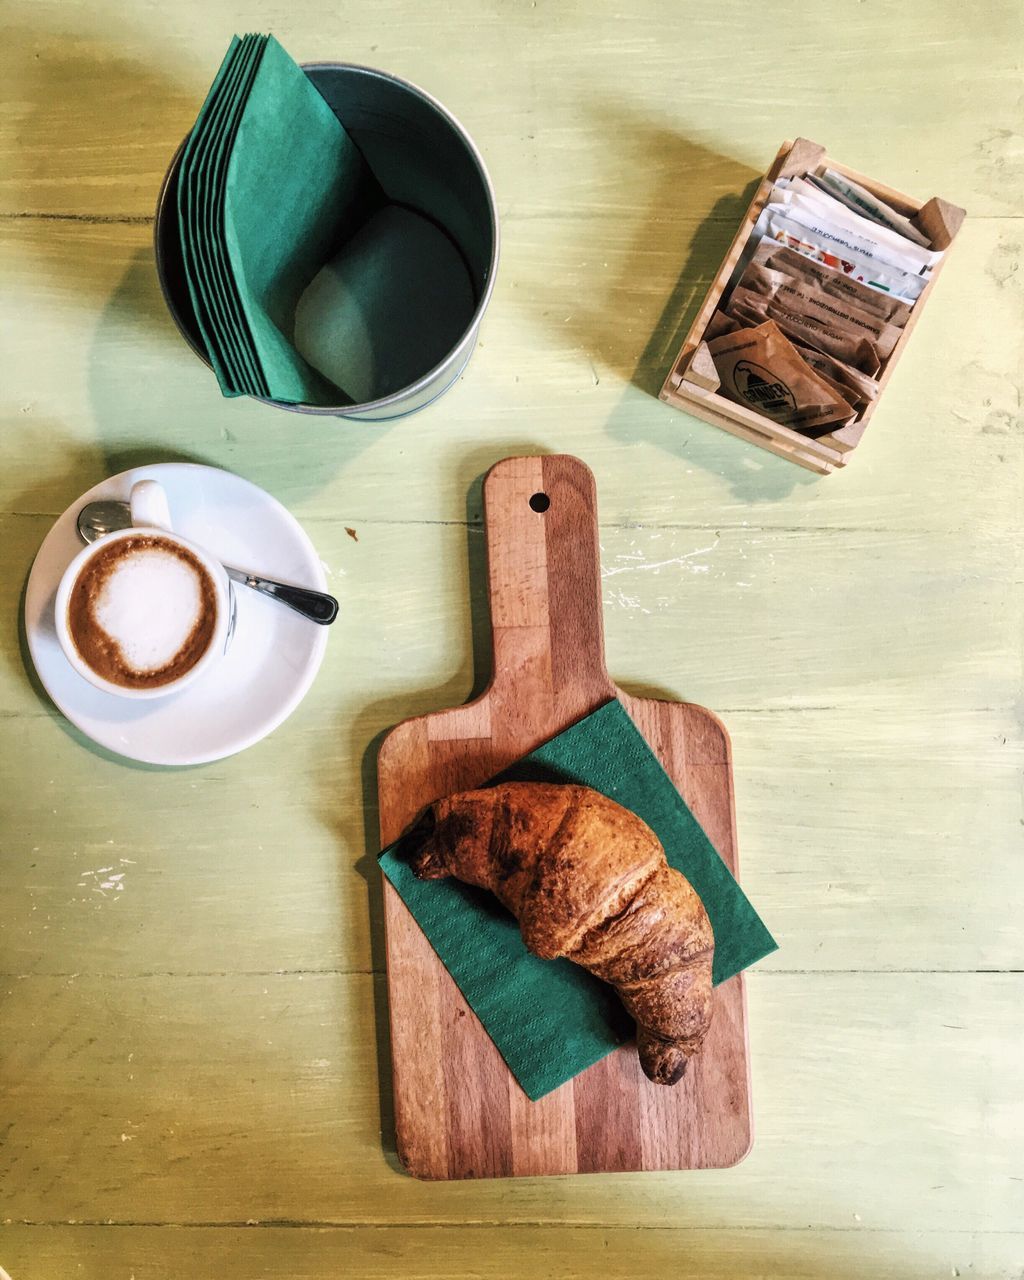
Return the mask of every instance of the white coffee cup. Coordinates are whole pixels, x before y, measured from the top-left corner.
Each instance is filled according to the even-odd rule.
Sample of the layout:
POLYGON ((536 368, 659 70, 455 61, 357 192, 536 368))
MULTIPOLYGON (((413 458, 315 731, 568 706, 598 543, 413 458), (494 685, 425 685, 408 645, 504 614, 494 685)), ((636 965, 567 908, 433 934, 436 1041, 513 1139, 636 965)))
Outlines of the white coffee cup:
POLYGON ((70 563, 62 576, 55 598, 55 629, 64 655, 78 674, 102 691, 133 700, 163 697, 181 690, 196 680, 222 657, 229 637, 233 608, 230 583, 222 565, 202 548, 173 531, 165 492, 155 480, 141 480, 133 486, 130 497, 132 527, 106 534, 84 548, 70 563), (116 542, 147 535, 187 551, 202 566, 213 585, 215 616, 211 636, 201 656, 179 676, 153 686, 134 687, 109 680, 91 667, 75 645, 69 618, 69 606, 74 586, 96 556, 106 551, 116 542))

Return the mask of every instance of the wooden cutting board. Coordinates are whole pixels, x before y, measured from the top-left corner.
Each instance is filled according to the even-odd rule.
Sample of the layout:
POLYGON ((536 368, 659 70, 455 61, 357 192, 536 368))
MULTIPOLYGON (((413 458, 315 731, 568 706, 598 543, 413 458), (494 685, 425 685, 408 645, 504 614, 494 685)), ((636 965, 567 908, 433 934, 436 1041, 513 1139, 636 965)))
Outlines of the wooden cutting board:
MULTIPOLYGON (((725 729, 712 713, 696 705, 627 696, 616 688, 605 669, 596 498, 593 475, 582 462, 569 456, 507 458, 489 471, 484 486, 494 670, 490 685, 479 698, 463 706, 407 720, 386 736, 378 760, 381 841, 393 842, 428 803, 448 793, 474 787, 617 695, 735 875, 737 865, 730 746, 725 729)), ((529 1102, 396 892, 385 882, 385 915, 396 1134, 399 1157, 409 1173, 429 1180, 730 1166, 744 1157, 752 1141, 745 1000, 741 975, 716 988, 714 1021, 704 1048, 677 1087, 656 1086, 643 1077, 633 1045, 626 1045, 540 1101, 529 1102)))

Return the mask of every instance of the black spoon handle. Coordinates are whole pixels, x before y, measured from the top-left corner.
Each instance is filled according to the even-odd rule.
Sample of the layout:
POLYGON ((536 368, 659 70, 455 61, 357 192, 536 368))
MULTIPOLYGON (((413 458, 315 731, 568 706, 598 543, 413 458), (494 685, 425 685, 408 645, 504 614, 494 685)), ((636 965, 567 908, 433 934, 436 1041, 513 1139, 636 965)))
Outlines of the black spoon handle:
POLYGON ((243 584, 286 605, 305 617, 322 625, 329 625, 336 619, 339 609, 338 601, 331 595, 310 589, 295 586, 249 574, 226 565, 225 570, 233 581, 243 584))

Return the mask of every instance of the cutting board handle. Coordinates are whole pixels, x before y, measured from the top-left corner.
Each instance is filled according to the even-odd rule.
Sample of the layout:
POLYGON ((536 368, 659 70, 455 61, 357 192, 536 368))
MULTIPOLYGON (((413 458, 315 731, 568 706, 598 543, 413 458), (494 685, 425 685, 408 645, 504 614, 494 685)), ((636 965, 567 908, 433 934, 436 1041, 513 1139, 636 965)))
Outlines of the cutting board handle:
POLYGON ((491 469, 483 484, 494 661, 491 697, 502 701, 504 713, 531 717, 544 716, 543 732, 556 732, 617 695, 605 666, 595 477, 586 465, 571 455, 506 458, 491 469))

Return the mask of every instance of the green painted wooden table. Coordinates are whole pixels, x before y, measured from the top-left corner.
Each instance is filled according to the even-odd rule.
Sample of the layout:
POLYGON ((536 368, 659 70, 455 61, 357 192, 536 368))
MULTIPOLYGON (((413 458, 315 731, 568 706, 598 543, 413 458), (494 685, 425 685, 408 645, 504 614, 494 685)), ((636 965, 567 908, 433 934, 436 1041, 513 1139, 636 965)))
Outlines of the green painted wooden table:
POLYGON ((364 6, 34 0, 5 15, 0 202, 3 217, 0 726, 2 736, 0 1262, 15 1280, 520 1276, 1020 1277, 1024 1263, 1024 938, 1020 929, 1022 537, 1020 8, 1017 1, 785 4, 756 12, 741 0, 706 5, 381 0, 364 6), (479 475, 507 453, 575 452, 595 470, 600 491, 609 670, 628 689, 689 698, 720 712, 734 736, 743 878, 782 946, 748 981, 757 1136, 751 1157, 732 1171, 427 1186, 401 1175, 388 1148, 390 1106, 372 776, 376 740, 393 721, 464 700, 484 674, 479 475), (222 398, 165 315, 152 268, 150 218, 159 182, 234 30, 272 28, 295 56, 377 63, 426 86, 463 118, 490 163, 503 217, 504 259, 480 348, 454 392, 422 414, 385 428, 303 420, 222 398), (238 471, 288 504, 311 533, 345 610, 313 692, 286 727, 242 756, 179 774, 133 768, 92 751, 41 696, 25 671, 18 618, 25 573, 52 519, 88 485, 137 461, 192 458, 238 471), (656 402, 653 393, 743 210, 742 192, 788 135, 818 138, 841 160, 923 198, 936 192, 966 206, 971 216, 860 451, 847 473, 820 480, 656 402), (87 872, 125 861, 124 891, 106 898, 79 887, 87 872))

